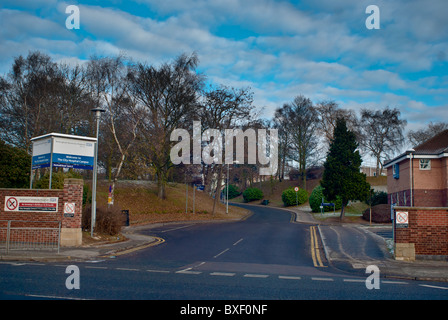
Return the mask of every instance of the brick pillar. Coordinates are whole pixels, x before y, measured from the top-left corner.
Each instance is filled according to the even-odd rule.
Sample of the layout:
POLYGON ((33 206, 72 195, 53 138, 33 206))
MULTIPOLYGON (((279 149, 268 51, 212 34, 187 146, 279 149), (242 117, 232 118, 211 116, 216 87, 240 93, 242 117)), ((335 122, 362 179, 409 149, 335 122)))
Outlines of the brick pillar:
POLYGON ((61 246, 78 246, 82 245, 82 231, 81 227, 82 219, 82 209, 83 187, 83 179, 64 179, 64 184, 62 204, 61 242, 61 246))

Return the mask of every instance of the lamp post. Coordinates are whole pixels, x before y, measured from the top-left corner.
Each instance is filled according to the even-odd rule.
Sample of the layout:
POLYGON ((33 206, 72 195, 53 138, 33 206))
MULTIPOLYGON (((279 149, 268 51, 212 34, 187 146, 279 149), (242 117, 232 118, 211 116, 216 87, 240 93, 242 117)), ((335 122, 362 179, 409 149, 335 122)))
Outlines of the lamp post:
POLYGON ((95 144, 94 157, 93 175, 92 188, 92 196, 91 219, 91 235, 93 238, 93 233, 96 222, 96 197, 97 175, 97 169, 98 147, 99 125, 100 116, 101 117, 101 112, 105 112, 105 110, 100 108, 95 108, 90 111, 94 112, 96 121, 96 138, 97 140, 95 144))

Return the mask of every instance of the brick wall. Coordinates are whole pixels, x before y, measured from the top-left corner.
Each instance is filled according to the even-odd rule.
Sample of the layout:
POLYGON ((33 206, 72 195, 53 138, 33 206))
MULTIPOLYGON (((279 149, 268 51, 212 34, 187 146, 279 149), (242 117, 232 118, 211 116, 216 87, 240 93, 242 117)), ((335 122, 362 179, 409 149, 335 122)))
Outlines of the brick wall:
MULTIPOLYGON (((0 189, 0 220, 2 224, 0 227, 2 227, 6 220, 14 220, 14 227, 47 227, 54 228, 61 221, 61 246, 76 246, 81 244, 82 240, 81 228, 82 210, 83 180, 78 179, 66 179, 64 182, 64 190, 34 189, 0 189), (55 212, 31 212, 5 211, 5 196, 30 197, 47 197, 58 198, 58 210, 55 212), (74 214, 64 214, 64 203, 75 203, 75 210, 74 214)), ((0 240, 4 237, 3 233, 0 233, 0 240)))
POLYGON ((448 208, 444 207, 439 208, 421 207, 396 207, 395 210, 408 212, 409 218, 408 228, 399 228, 395 227, 395 244, 413 244, 415 255, 448 256, 448 208))

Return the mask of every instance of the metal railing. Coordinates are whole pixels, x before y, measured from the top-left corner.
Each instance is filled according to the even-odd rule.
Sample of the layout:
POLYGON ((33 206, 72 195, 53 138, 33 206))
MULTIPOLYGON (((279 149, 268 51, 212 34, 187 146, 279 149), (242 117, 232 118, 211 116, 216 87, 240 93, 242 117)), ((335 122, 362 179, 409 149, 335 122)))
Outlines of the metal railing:
POLYGON ((9 220, 0 220, 0 251, 6 251, 6 255, 12 250, 56 250, 59 254, 60 246, 61 221, 31 221, 9 220))

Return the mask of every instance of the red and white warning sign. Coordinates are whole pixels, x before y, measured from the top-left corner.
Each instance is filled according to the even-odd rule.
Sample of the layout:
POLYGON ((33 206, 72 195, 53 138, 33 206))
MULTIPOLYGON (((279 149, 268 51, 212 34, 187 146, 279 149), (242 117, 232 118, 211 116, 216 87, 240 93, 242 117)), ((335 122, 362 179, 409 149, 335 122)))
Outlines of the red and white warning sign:
POLYGON ((57 212, 58 208, 58 197, 25 197, 5 196, 5 202, 4 211, 7 212, 15 211, 24 212, 57 212))
POLYGON ((64 203, 64 214, 74 214, 75 212, 75 203, 64 203))
POLYGON ((295 187, 294 189, 296 193, 297 192, 299 191, 299 187, 295 187))
POLYGON ((398 212, 397 210, 396 215, 396 223, 398 224, 407 225, 408 223, 408 212, 398 212))

